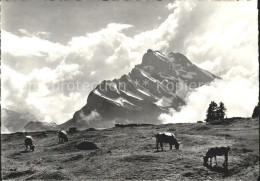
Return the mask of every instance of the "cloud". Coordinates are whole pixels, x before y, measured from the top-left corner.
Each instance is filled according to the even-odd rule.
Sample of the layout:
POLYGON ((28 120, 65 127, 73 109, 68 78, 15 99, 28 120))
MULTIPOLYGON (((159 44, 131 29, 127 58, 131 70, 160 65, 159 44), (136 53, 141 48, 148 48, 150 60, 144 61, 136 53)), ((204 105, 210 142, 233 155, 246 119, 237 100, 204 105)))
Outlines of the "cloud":
POLYGON ((197 66, 198 66, 203 69, 207 70, 211 72, 213 72, 218 75, 220 75, 223 70, 223 66, 221 66, 223 62, 222 61, 222 56, 218 56, 213 60, 205 60, 204 62, 198 63, 197 62, 197 66))
MULTIPOLYGON (((175 17, 177 22, 180 22, 176 28, 177 33, 173 38, 169 49, 183 52, 190 60, 194 61, 199 66, 223 78, 216 81, 209 85, 205 86, 199 88, 189 95, 186 99, 187 106, 183 107, 179 113, 171 109, 169 114, 163 114, 158 118, 164 123, 187 122, 193 122, 205 119, 207 109, 210 101, 214 101, 218 102, 223 101, 227 108, 227 113, 229 117, 236 116, 240 116, 244 117, 251 116, 254 107, 257 103, 259 85, 258 80, 258 61, 257 37, 258 33, 257 26, 257 10, 256 1, 251 2, 239 2, 233 3, 213 2, 195 3, 190 7, 190 12, 186 12, 187 8, 179 9, 179 15, 175 17)), ((177 8, 184 7, 182 5, 177 8)))
MULTIPOLYGON (((123 74, 127 71, 131 69, 130 64, 136 59, 135 53, 132 54, 131 47, 127 46, 129 42, 132 42, 131 38, 128 37, 123 33, 121 31, 128 29, 132 27, 132 25, 120 24, 111 23, 105 28, 93 33, 88 33, 84 36, 78 37, 73 37, 69 43, 68 43, 71 48, 70 54, 64 59, 64 63, 70 63, 75 62, 81 65, 82 72, 91 76, 91 73, 93 76, 93 71, 95 71, 95 75, 98 75, 98 77, 93 77, 87 81, 91 82, 96 81, 101 81, 105 79, 110 79, 117 78, 123 74)), ((83 77, 87 77, 84 74, 83 77)), ((82 78, 79 79, 82 80, 82 78)), ((86 80, 86 78, 83 79, 86 80)))
POLYGON ((84 126, 80 129, 84 129, 84 127, 89 127, 100 128, 104 129, 102 128, 110 128, 114 126, 116 122, 114 120, 110 121, 106 121, 106 120, 104 121, 100 115, 96 110, 92 111, 89 115, 86 115, 82 112, 80 112, 80 117, 81 121, 85 122, 84 126))
POLYGON ((22 107, 24 101, 23 100, 27 95, 26 90, 25 92, 26 82, 26 76, 25 76, 22 74, 18 73, 14 70, 2 63, 1 66, 1 99, 2 99, 1 103, 3 107, 7 107, 7 105, 14 104, 14 103, 22 107))
POLYGON ((41 31, 33 33, 28 32, 26 29, 18 29, 18 32, 22 35, 20 36, 25 36, 33 38, 37 38, 35 37, 42 39, 46 39, 50 37, 50 33, 49 32, 41 31))
POLYGON ((48 120, 48 122, 51 122, 62 123, 68 120, 73 117, 73 112, 70 110, 76 109, 80 109, 86 102, 87 101, 81 98, 88 96, 83 93, 81 93, 75 92, 76 93, 71 93, 67 96, 62 93, 58 93, 53 95, 47 96, 43 96, 38 92, 36 93, 31 93, 25 100, 27 105, 30 112, 37 116, 38 120, 40 117, 40 121, 44 121, 48 120))
POLYGON ((132 27, 132 25, 111 23, 107 25, 107 27, 96 32, 92 33, 88 33, 84 36, 77 37, 73 37, 69 43, 67 44, 69 45, 71 49, 71 53, 75 53, 80 56, 85 56, 87 60, 91 60, 93 57, 96 51, 99 51, 96 49, 103 48, 98 45, 103 45, 104 51, 103 53, 107 53, 111 51, 112 48, 117 45, 117 46, 126 39, 126 37, 121 31, 132 27), (110 51, 105 52, 105 48, 108 48, 110 51))
POLYGON ((177 2, 175 2, 167 4, 167 8, 170 10, 177 8, 177 2))
POLYGON ((18 30, 22 35, 26 35, 26 36, 30 35, 28 31, 24 29, 20 29, 18 30))
MULTIPOLYGON (((2 106, 9 109, 14 110, 21 112, 29 112, 35 115, 39 121, 50 120, 57 123, 61 123, 66 121, 71 118, 73 114, 72 110, 79 109, 86 103, 86 99, 82 99, 82 97, 87 97, 88 92, 75 92, 71 92, 66 95, 60 86, 56 91, 51 89, 49 86, 64 80, 66 78, 70 79, 73 74, 74 73, 68 74, 73 68, 77 68, 77 66, 72 64, 72 65, 59 66, 54 70, 50 69, 46 67, 41 69, 34 69, 30 74, 26 76, 17 72, 4 64, 2 64, 2 90, 2 106), (67 77, 65 76, 70 75, 67 77)), ((66 90, 66 87, 62 88, 66 90)))
POLYGON ((203 121, 206 117, 206 112, 210 102, 214 101, 218 103, 223 102, 227 109, 227 117, 251 117, 254 107, 257 104, 258 88, 253 82, 246 78, 236 77, 231 79, 217 80, 213 82, 209 85, 205 85, 196 89, 196 90, 188 95, 186 99, 187 105, 183 107, 180 112, 176 112, 175 110, 171 109, 169 114, 160 114, 159 119, 164 123, 177 123, 192 122, 203 121))
POLYGON ((188 6, 180 4, 178 7, 179 11, 179 15, 173 18, 177 21, 176 34, 171 40, 170 47, 169 49, 175 51, 180 51, 193 61, 204 68, 216 74, 222 75, 228 72, 229 69, 235 66, 242 66, 249 70, 259 71, 257 67, 258 63, 257 58, 258 54, 257 45, 257 36, 258 32, 257 25, 257 10, 256 1, 249 2, 236 2, 232 3, 216 2, 198 2, 188 6))
POLYGON ((61 60, 68 52, 68 47, 60 44, 58 43, 54 43, 47 40, 45 40, 35 36, 30 36, 28 32, 24 29, 20 29, 20 32, 26 36, 19 37, 19 36, 12 34, 6 31, 2 30, 2 49, 3 53, 18 57, 25 57, 32 56, 41 57, 50 62, 55 61, 61 60))
POLYGON ((94 122, 99 121, 101 121, 101 117, 95 110, 93 111, 88 115, 86 115, 82 112, 80 112, 80 115, 79 115, 82 120, 86 122, 86 124, 91 124, 91 121, 92 123, 94 119, 94 122))
POLYGON ((43 32, 38 32, 34 35, 37 37, 39 37, 43 39, 49 39, 50 37, 50 33, 48 32, 41 31, 43 32))
POLYGON ((12 133, 9 129, 1 125, 1 134, 7 134, 12 133))
MULTIPOLYGON (((60 51, 62 60, 56 67, 51 68, 49 61, 45 61, 45 67, 32 69, 32 71, 26 75, 21 73, 13 67, 6 65, 4 60, 3 66, 2 87, 6 87, 3 91, 3 106, 15 110, 32 112, 40 121, 53 121, 57 123, 62 123, 68 120, 73 116, 74 112, 86 104, 87 96, 90 91, 101 81, 105 79, 111 79, 120 76, 125 73, 131 63, 128 58, 135 58, 127 46, 122 44, 128 38, 120 31, 132 27, 131 25, 119 24, 109 24, 107 27, 96 32, 87 34, 83 37, 74 37, 66 46, 62 45, 66 50, 60 51), (112 64, 106 62, 109 56, 112 64), (127 53, 125 57, 123 55, 127 53)), ((41 56, 41 53, 49 50, 46 45, 40 45, 41 51, 36 48, 32 50, 26 49, 20 49, 17 51, 7 45, 3 51, 17 57, 26 56, 41 56)), ((5 42, 12 37, 14 41, 21 46, 27 47, 28 41, 38 41, 45 44, 45 40, 39 38, 23 37, 21 38, 5 31, 5 42), (24 38, 26 40, 20 40, 24 38)), ((26 29, 21 31, 26 33, 26 29)), ((54 60, 52 56, 50 58, 54 60)))

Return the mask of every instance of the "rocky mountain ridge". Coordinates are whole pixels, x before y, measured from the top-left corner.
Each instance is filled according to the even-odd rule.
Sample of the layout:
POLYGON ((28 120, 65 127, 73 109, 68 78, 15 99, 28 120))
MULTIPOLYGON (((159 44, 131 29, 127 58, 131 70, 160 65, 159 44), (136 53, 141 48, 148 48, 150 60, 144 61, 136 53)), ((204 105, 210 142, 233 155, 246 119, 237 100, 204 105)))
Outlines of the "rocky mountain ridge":
POLYGON ((101 83, 93 90, 92 90, 87 99, 87 104, 74 114, 73 118, 60 126, 63 127, 75 126, 84 127, 110 127, 117 123, 148 123, 157 124, 161 122, 157 118, 160 114, 168 112, 169 107, 180 111, 181 106, 185 105, 185 99, 188 93, 194 89, 210 82, 219 77, 194 65, 187 57, 179 53, 171 53, 166 56, 158 51, 149 50, 143 56, 141 64, 135 66, 130 73, 112 81, 106 80, 101 83))

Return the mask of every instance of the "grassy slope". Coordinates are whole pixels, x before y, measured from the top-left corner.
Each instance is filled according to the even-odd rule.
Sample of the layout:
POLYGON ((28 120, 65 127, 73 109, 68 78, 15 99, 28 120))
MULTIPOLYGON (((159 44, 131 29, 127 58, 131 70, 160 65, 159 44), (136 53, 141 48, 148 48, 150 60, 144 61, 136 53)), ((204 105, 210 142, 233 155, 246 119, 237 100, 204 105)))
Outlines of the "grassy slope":
MULTIPOLYGON (((115 128, 97 131, 82 131, 69 136, 69 142, 64 144, 58 144, 58 140, 56 132, 50 132, 47 138, 42 137, 39 133, 31 133, 35 140, 37 146, 35 152, 30 152, 24 153, 24 138, 22 133, 17 133, 9 135, 2 135, 2 175, 3 179, 27 180, 44 179, 69 179, 73 180, 100 179, 122 180, 127 179, 143 180, 148 179, 193 180, 257 180, 259 169, 259 149, 258 145, 259 139, 258 135, 259 127, 258 121, 253 121, 249 119, 235 120, 231 125, 189 124, 176 124, 149 126, 135 127, 115 128), (220 169, 210 170, 203 166, 202 157, 210 146, 217 145, 229 145, 231 149, 229 160, 229 173, 223 173, 220 169), (169 144, 163 147, 168 151, 162 152, 155 152, 155 138, 152 136, 158 131, 166 131, 173 132, 181 143, 180 151, 174 150, 169 150, 169 144), (85 151, 76 149, 75 144, 85 140, 91 141, 96 143, 100 149, 85 151)), ((223 157, 218 157, 219 166, 224 161, 223 157)))

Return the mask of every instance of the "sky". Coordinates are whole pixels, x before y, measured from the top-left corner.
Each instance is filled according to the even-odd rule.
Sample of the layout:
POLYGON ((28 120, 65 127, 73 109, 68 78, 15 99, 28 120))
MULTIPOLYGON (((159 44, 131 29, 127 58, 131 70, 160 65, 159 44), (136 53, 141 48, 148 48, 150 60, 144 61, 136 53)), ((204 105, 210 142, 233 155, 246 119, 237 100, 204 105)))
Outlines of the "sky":
POLYGON ((179 52, 185 55, 195 64, 223 78, 197 89, 186 97, 187 106, 183 107, 181 113, 170 109, 170 114, 163 114, 158 117, 163 123, 180 122, 192 122, 204 119, 206 110, 211 100, 218 102, 223 101, 227 108, 227 116, 251 116, 254 107, 258 101, 258 70, 259 66, 258 61, 257 1, 232 2, 228 1, 138 1, 134 2, 124 1, 23 1, 3 1, 2 6, 2 35, 1 96, 2 107, 21 112, 29 112, 35 115, 40 121, 53 122, 60 124, 72 118, 74 113, 86 104, 88 94, 97 85, 104 80, 112 80, 130 72, 135 65, 141 63, 143 54, 149 49, 158 50, 164 53, 179 52))

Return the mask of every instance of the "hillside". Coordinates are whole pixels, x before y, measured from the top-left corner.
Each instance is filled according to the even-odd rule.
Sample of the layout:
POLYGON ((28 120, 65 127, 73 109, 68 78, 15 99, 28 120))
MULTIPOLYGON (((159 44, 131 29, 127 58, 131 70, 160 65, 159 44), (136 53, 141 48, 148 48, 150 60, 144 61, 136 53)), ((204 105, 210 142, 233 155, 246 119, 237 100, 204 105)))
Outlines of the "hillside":
POLYGON ((2 163, 2 177, 5 181, 9 179, 16 180, 57 180, 61 179, 80 180, 123 180, 127 179, 138 180, 159 180, 163 179, 174 180, 256 180, 259 173, 259 120, 255 119, 237 118, 237 119, 225 121, 226 125, 219 122, 215 125, 208 124, 204 123, 155 125, 150 125, 134 127, 118 127, 102 130, 86 130, 73 134, 69 134, 69 143, 59 143, 56 131, 48 131, 48 137, 43 137, 40 132, 33 132, 29 134, 35 139, 36 149, 34 152, 24 152, 24 133, 5 134, 1 136, 2 153, 1 157, 2 163), (214 167, 209 169, 203 166, 203 161, 202 157, 210 146, 228 145, 232 148, 229 157, 229 172, 224 172, 220 165, 224 160, 223 156, 218 158, 219 167, 214 167), (180 144, 180 150, 169 150, 169 145, 164 144, 164 148, 168 151, 160 152, 156 152, 154 133, 163 131, 174 132, 180 144), (74 146, 84 140, 93 142, 100 148, 96 150, 79 150, 74 146))
POLYGON ((57 124, 50 122, 52 123, 42 122, 38 122, 40 121, 34 122, 32 121, 28 123, 24 126, 24 131, 40 131, 49 130, 53 130, 58 129, 56 128, 57 124))

